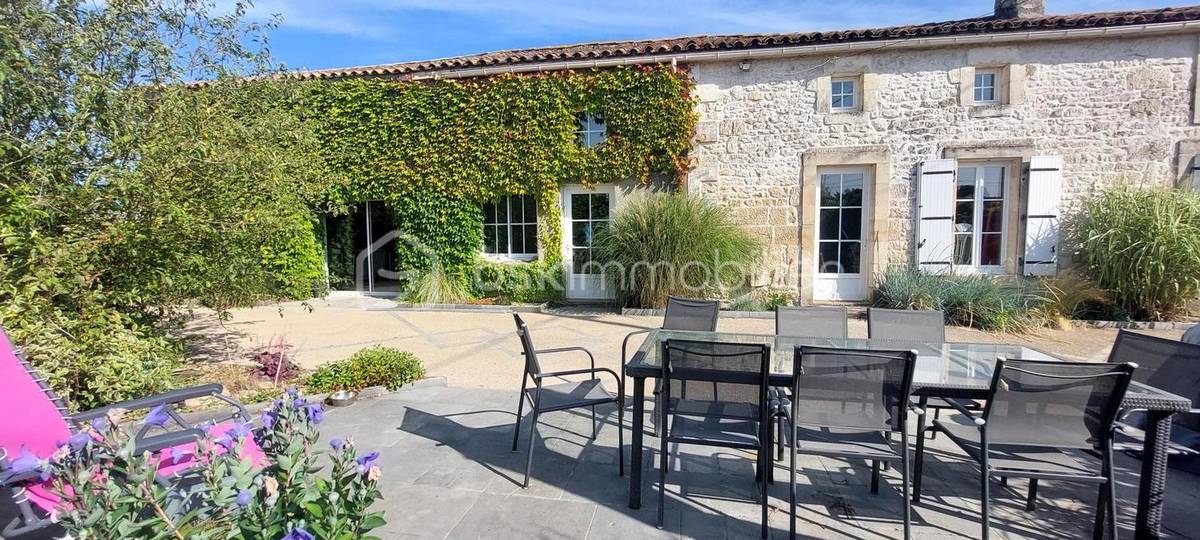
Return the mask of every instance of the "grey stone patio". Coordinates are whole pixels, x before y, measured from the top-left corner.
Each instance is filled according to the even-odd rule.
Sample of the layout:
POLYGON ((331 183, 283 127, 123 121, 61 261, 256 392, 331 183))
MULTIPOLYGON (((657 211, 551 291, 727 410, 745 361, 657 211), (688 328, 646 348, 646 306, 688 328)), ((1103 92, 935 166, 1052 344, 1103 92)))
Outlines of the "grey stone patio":
MULTIPOLYGON (((325 437, 352 436, 360 451, 379 450, 387 525, 377 532, 384 538, 564 538, 568 539, 693 538, 757 538, 760 529, 751 454, 699 447, 683 447, 671 462, 665 528, 655 528, 657 464, 656 439, 647 437, 642 509, 627 509, 628 477, 617 477, 615 412, 611 406, 598 410, 603 423, 597 440, 590 440, 589 416, 585 411, 548 413, 542 417, 530 488, 520 489, 529 432, 523 429, 519 452, 510 452, 517 392, 447 387, 410 389, 329 412, 322 428, 325 437)), ((799 474, 798 530, 803 538, 898 539, 901 535, 901 500, 896 470, 888 471, 878 495, 869 494, 869 466, 831 459, 802 456, 799 474)), ((1039 509, 1032 514, 1023 509, 1025 481, 1014 480, 1007 488, 993 485, 995 538, 1057 539, 1090 537, 1095 490, 1052 481, 1041 484, 1039 509)), ((963 456, 945 445, 942 437, 931 444, 926 464, 925 499, 914 510, 914 538, 976 538, 979 532, 976 472, 963 456)), ((1169 482, 1166 538, 1200 538, 1200 528, 1192 520, 1200 504, 1200 477, 1173 470, 1169 482)), ((770 487, 770 523, 772 538, 787 538, 787 462, 776 462, 776 483, 770 487)), ((1137 460, 1121 456, 1122 536, 1132 538, 1137 460)), ((0 519, 10 519, 13 509, 5 492, 0 500, 0 519)), ((51 534, 32 534, 21 538, 51 538, 51 534)))
MULTIPOLYGON (((415 389, 330 412, 323 429, 327 436, 352 436, 361 450, 380 449, 388 525, 381 532, 388 538, 758 538, 759 508, 756 503, 752 455, 717 449, 684 446, 671 464, 665 529, 655 528, 657 451, 647 450, 642 509, 627 509, 628 477, 617 477, 615 413, 611 407, 599 410, 604 423, 596 441, 590 439, 589 415, 584 411, 546 414, 535 444, 534 469, 529 489, 520 489, 529 432, 523 430, 519 452, 509 452, 517 392, 452 388, 415 389)), ((901 499, 896 471, 889 471, 878 495, 869 494, 869 466, 832 459, 802 457, 799 475, 799 530, 805 538, 897 538, 901 536, 901 499)), ((1040 506, 1034 514, 1023 510, 1025 481, 1015 480, 1007 488, 995 486, 993 530, 997 538, 1090 538, 1095 489, 1045 481, 1040 488, 1040 506)), ((927 457, 924 501, 914 508, 914 538, 969 538, 978 536, 978 490, 975 469, 938 438, 927 457)), ((1172 471, 1167 516, 1169 537, 1200 538, 1200 528, 1190 523, 1191 516, 1200 506, 1200 477, 1172 471)), ((778 462, 770 503, 772 538, 787 537, 787 462, 778 462)), ((1121 491, 1123 534, 1132 538, 1133 508, 1137 461, 1124 457, 1121 491)), ((647 448, 656 447, 656 440, 647 436, 647 448)))

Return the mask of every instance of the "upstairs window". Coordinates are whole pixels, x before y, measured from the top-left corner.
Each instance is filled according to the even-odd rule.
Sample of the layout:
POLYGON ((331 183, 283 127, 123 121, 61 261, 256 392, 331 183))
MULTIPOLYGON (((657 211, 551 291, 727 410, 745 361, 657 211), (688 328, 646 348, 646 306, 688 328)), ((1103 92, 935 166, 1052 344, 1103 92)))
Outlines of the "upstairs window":
POLYGON ((843 112, 856 110, 858 105, 857 94, 857 89, 858 85, 856 79, 848 78, 844 79, 832 79, 831 85, 831 110, 835 112, 843 112))
POLYGON ((601 144, 606 138, 606 127, 602 113, 582 112, 576 114, 576 132, 580 145, 586 148, 594 148, 601 144))
POLYGON ((526 260, 535 258, 537 254, 537 209, 533 198, 527 195, 514 195, 504 197, 493 203, 483 204, 484 222, 484 253, 500 258, 510 258, 526 260))
POLYGON ((999 71, 994 69, 978 69, 975 71, 974 86, 974 100, 976 104, 983 105, 993 105, 999 103, 999 84, 1000 80, 999 71))

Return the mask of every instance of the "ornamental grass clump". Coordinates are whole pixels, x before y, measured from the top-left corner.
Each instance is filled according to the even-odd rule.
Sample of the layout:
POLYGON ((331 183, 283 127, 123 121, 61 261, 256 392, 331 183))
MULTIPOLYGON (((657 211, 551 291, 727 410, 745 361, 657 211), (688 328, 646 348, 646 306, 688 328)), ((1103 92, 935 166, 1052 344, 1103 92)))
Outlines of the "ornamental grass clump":
POLYGON ((56 514, 59 525, 73 538, 212 538, 269 540, 284 538, 295 540, 372 538, 368 533, 385 523, 382 513, 369 510, 379 496, 378 452, 359 454, 352 441, 334 438, 327 449, 318 448, 318 426, 324 418, 324 410, 290 390, 262 415, 262 428, 255 430, 250 423, 238 423, 204 436, 192 449, 137 452, 134 434, 139 429, 162 427, 171 417, 160 407, 153 410, 137 426, 121 426, 125 412, 115 408, 65 441, 50 459, 42 461, 26 452, 12 463, 15 472, 36 471, 62 503, 56 514), (194 463, 181 474, 161 474, 159 469, 182 463, 194 463), (256 463, 249 446, 256 443, 265 457, 256 463))
POLYGON ((735 222, 728 208, 714 204, 701 198, 680 193, 650 192, 631 197, 617 213, 607 227, 595 233, 592 265, 612 286, 622 304, 631 307, 659 308, 665 306, 668 296, 706 297, 725 296, 729 291, 742 288, 760 259, 763 242, 735 222))
POLYGON ((893 309, 940 310, 945 312, 947 323, 1001 332, 1027 332, 1039 326, 1044 322, 1039 307, 1043 300, 1040 288, 1033 282, 986 275, 934 275, 906 265, 889 268, 877 284, 873 305, 893 309))
POLYGON ((1192 191, 1118 187, 1109 189, 1085 201, 1071 223, 1072 243, 1080 247, 1078 257, 1084 274, 1107 292, 1114 304, 1128 317, 1135 319, 1164 320, 1182 313, 1200 290, 1200 196, 1192 191))

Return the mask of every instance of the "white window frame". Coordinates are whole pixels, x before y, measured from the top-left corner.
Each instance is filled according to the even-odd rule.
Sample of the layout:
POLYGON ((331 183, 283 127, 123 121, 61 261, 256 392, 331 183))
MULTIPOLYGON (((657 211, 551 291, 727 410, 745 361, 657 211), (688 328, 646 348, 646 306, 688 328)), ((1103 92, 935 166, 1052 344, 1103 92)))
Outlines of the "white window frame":
POLYGON ((973 229, 970 233, 972 238, 971 260, 970 264, 958 264, 957 259, 957 237, 961 235, 956 229, 953 220, 951 232, 951 264, 957 273, 1004 274, 1009 254, 1007 249, 1010 230, 1009 215, 1011 200, 1009 195, 1014 171, 1011 163, 1000 161, 985 161, 983 162, 959 162, 956 169, 955 182, 953 187, 952 220, 957 216, 957 205, 960 200, 967 200, 958 198, 958 188, 963 169, 972 168, 976 170, 973 204, 973 229), (985 199, 983 185, 983 170, 990 167, 1000 167, 1003 171, 1001 194, 1002 207, 1001 212, 1000 251, 998 265, 980 265, 983 233, 982 229, 984 200, 994 201, 994 198, 985 199))
POLYGON ((576 114, 576 128, 575 133, 581 146, 588 148, 595 148, 602 144, 607 138, 607 124, 603 117, 603 113, 592 111, 582 111, 576 114))
POLYGON ((1003 88, 1002 79, 1002 70, 998 68, 976 68, 973 80, 972 95, 975 105, 980 105, 984 106, 993 105, 998 105, 1002 103, 1001 94, 1003 88), (992 79, 992 85, 990 86, 992 93, 992 99, 980 99, 980 90, 985 87, 980 85, 980 78, 989 74, 992 79))
POLYGON ((513 227, 533 225, 536 229, 538 224, 536 217, 537 209, 535 200, 529 195, 514 194, 505 196, 491 204, 499 205, 502 200, 507 207, 507 221, 503 223, 496 221, 489 223, 489 216, 484 216, 484 227, 507 228, 507 251, 502 253, 488 253, 485 246, 482 255, 487 259, 497 261, 529 261, 536 260, 540 252, 540 238, 535 234, 535 249, 533 253, 512 253, 513 227), (532 202, 535 215, 535 221, 524 221, 526 213, 522 212, 522 221, 513 221, 513 201, 522 201, 522 197, 526 197, 532 202))
POLYGON ((858 111, 861 103, 860 93, 861 83, 859 77, 837 77, 831 78, 830 87, 830 108, 831 112, 853 112, 858 111), (835 98, 839 96, 849 96, 851 103, 849 106, 845 106, 843 100, 843 106, 835 106, 835 98), (840 84, 844 90, 844 84, 849 84, 851 90, 849 94, 837 91, 840 84))

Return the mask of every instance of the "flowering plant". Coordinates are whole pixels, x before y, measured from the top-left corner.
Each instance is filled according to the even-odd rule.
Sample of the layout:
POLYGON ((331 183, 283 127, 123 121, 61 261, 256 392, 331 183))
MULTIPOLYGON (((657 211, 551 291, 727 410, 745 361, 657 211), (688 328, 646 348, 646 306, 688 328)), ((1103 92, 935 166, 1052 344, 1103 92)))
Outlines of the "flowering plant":
MULTIPOLYGON (((352 441, 334 437, 327 448, 318 447, 318 426, 325 414, 319 404, 308 404, 293 388, 262 415, 263 428, 256 433, 248 422, 212 428, 194 444, 172 446, 155 451, 138 447, 147 443, 120 426, 124 411, 114 410, 95 420, 67 440, 49 460, 15 459, 14 466, 39 471, 61 502, 55 516, 70 537, 106 539, 127 538, 234 538, 258 540, 300 540, 370 538, 368 532, 384 524, 382 513, 368 510, 379 496, 380 469, 377 465, 378 451, 359 455, 352 441), (320 474, 327 463, 329 476, 320 474)), ((170 417, 162 408, 152 409, 137 429, 161 427, 170 417)))

